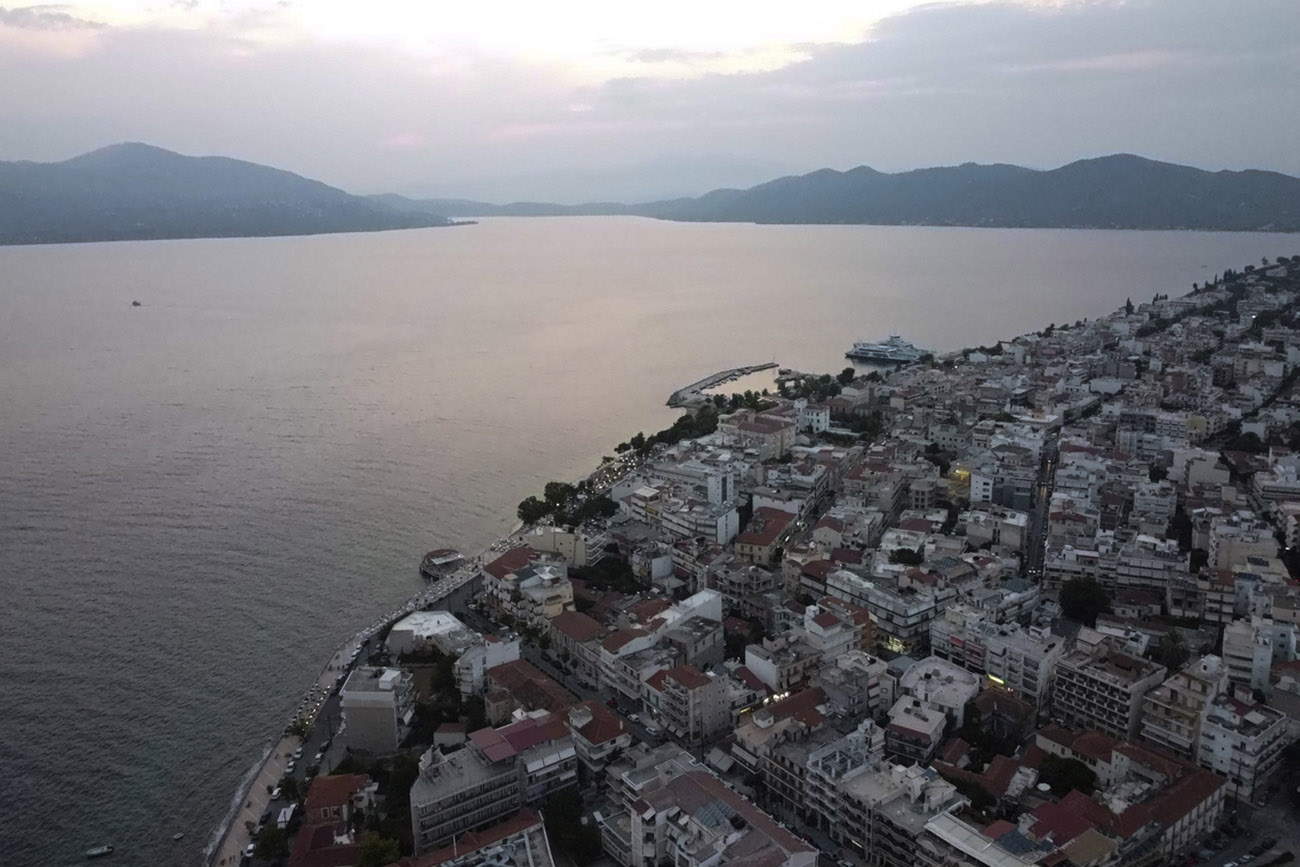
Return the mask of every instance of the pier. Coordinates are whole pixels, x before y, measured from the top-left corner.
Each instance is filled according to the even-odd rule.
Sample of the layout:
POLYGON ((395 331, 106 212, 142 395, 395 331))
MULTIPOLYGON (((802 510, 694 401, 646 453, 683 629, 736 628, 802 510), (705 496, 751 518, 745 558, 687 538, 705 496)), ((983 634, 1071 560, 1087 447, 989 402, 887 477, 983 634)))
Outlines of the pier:
POLYGON ((688 408, 698 406, 709 400, 702 392, 746 375, 778 367, 775 361, 762 364, 739 367, 721 371, 673 392, 667 400, 667 406, 675 408, 688 408))

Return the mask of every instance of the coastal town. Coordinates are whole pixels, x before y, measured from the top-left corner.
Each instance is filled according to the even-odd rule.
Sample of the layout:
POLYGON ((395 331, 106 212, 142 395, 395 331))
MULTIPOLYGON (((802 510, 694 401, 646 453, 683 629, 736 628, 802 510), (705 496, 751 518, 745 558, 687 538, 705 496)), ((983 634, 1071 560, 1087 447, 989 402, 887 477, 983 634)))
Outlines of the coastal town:
POLYGON ((210 864, 307 867, 660 867, 970 867, 1269 866, 1291 862, 1300 842, 1300 255, 1227 270, 1182 296, 1136 297, 1112 313, 946 354, 918 352, 915 361, 812 375, 780 369, 770 387, 729 395, 722 373, 673 394, 686 411, 670 428, 622 442, 593 475, 575 484, 554 482, 519 505, 520 529, 477 557, 438 548, 419 563, 428 585, 411 603, 344 643, 249 786, 210 864))

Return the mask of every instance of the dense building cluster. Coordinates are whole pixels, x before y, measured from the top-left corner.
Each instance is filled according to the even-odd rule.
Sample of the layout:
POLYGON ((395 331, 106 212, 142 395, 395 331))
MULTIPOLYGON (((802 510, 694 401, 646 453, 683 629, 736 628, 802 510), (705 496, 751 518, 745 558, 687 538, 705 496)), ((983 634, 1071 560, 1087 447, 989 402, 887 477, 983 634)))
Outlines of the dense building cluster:
POLYGON ((463 611, 418 611, 389 631, 390 669, 358 669, 343 688, 347 731, 380 754, 403 747, 423 752, 409 798, 412 852, 403 865, 473 864, 456 840, 518 837, 559 794, 581 794, 583 820, 607 857, 625 867, 814 866, 819 852, 850 865, 1086 866, 1174 864, 1232 838, 1236 808, 1269 802, 1300 729, 1300 556, 1300 313, 1300 256, 1225 274, 1183 298, 1156 297, 1105 316, 890 370, 849 372, 810 399, 803 374, 781 370, 774 393, 721 415, 713 432, 632 452, 602 467, 600 485, 578 485, 569 497, 608 497, 613 507, 577 526, 533 525, 464 569, 475 570, 476 600, 463 611), (447 657, 463 699, 483 702, 487 728, 447 724, 432 743, 405 742, 410 707, 401 659, 430 648, 447 657))

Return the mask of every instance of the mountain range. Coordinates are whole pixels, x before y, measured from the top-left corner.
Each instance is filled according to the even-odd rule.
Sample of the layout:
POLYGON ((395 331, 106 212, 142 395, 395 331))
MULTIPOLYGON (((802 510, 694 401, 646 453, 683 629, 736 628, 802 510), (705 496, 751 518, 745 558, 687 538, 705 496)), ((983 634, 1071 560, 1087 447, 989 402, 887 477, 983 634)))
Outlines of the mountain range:
POLYGON ((803 224, 848 224, 1133 229, 1185 229, 1227 231, 1300 231, 1300 178, 1267 171, 1210 171, 1123 154, 1077 161, 1046 172, 1007 164, 978 165, 973 163, 888 174, 863 166, 843 172, 825 169, 802 175, 785 177, 746 189, 719 189, 700 197, 633 204, 600 202, 578 205, 520 202, 504 205, 453 199, 409 199, 388 195, 373 198, 393 208, 458 216, 633 215, 685 221, 803 224))
POLYGON ((191 157, 136 142, 107 147, 57 163, 0 162, 0 245, 146 239, 291 235, 368 231, 448 225, 446 218, 428 213, 394 209, 286 171, 224 157, 191 157))
POLYGON ((718 189, 698 197, 639 203, 596 202, 574 206, 532 201, 500 205, 462 199, 415 199, 389 194, 362 197, 286 171, 224 157, 191 157, 136 142, 111 146, 58 163, 0 162, 0 245, 141 239, 291 235, 449 226, 448 217, 587 215, 632 215, 682 221, 806 224, 848 224, 1300 232, 1300 179, 1270 171, 1209 171, 1122 154, 1083 160, 1047 171, 1002 164, 929 168, 890 174, 863 166, 842 172, 828 169, 782 178, 745 189, 718 189))

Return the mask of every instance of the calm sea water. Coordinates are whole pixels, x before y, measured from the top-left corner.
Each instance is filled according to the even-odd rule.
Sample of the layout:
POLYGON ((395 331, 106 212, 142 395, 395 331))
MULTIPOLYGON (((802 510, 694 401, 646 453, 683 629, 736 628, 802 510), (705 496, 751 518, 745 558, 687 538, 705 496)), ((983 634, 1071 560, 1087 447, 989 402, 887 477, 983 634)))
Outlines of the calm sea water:
POLYGON ((662 405, 672 389, 723 367, 774 360, 799 369, 837 371, 852 340, 902 333, 921 345, 948 350, 1101 313, 1160 292, 1181 293, 1213 272, 1300 250, 1300 237, 1274 235, 672 224, 631 218, 494 220, 463 228, 305 238, 158 242, 0 249, 0 686, 0 765, 8 794, 0 841, 5 864, 75 864, 89 846, 112 841, 129 864, 196 864, 234 791, 336 642, 417 589, 418 556, 440 544, 474 552, 510 527, 515 503, 550 479, 578 477, 631 432, 665 426, 674 415, 662 405))

